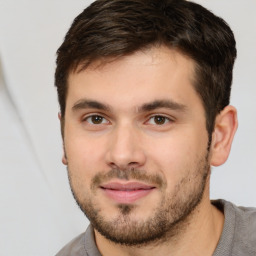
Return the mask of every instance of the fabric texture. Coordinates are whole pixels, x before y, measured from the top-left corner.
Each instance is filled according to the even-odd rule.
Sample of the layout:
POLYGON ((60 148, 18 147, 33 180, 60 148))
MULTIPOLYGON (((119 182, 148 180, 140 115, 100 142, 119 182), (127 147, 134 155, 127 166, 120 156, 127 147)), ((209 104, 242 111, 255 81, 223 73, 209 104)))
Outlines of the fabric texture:
POLYGON ((223 230, 218 244, 213 256, 256 256, 256 208, 238 207, 231 203, 223 200, 217 200, 212 202, 216 207, 223 211, 224 211, 225 219, 223 230))
MULTIPOLYGON (((224 212, 225 220, 223 230, 218 244, 213 256, 256 256, 256 208, 238 207, 231 203, 224 200, 216 200, 211 202, 219 209, 224 212)), ((86 231, 74 239, 63 248, 56 256, 101 256, 100 252, 99 252, 95 243, 93 229, 90 224, 86 231)))
POLYGON ((95 243, 94 237, 94 233, 93 229, 91 225, 89 225, 86 231, 75 238, 71 241, 56 254, 56 256, 101 256, 100 252, 99 252, 95 243))

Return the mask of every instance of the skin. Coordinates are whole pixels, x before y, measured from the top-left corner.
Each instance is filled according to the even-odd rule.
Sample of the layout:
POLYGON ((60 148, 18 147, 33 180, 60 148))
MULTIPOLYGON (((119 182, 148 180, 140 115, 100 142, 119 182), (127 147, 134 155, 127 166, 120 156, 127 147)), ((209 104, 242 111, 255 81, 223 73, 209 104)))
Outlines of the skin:
POLYGON ((114 243, 95 229, 95 240, 102 255, 166 255, 170 252, 174 255, 212 255, 220 237, 224 220, 223 214, 210 204, 209 193, 209 181, 210 165, 219 165, 225 162, 228 156, 235 131, 237 127, 236 111, 232 106, 228 106, 217 116, 210 151, 207 152, 208 137, 204 109, 200 98, 193 88, 194 74, 194 64, 192 60, 175 51, 162 47, 158 47, 104 64, 96 62, 84 71, 71 73, 68 80, 69 85, 66 106, 64 133, 64 150, 63 163, 68 165, 70 183, 73 193, 81 208, 88 206, 95 209, 104 222, 109 223, 120 232, 124 232, 130 225, 147 222, 162 207, 167 210, 169 205, 179 203, 175 208, 181 209, 181 212, 169 210, 168 221, 172 222, 182 215, 183 206, 187 204, 188 195, 196 196, 202 188, 202 196, 188 215, 167 233, 160 239, 139 245, 133 246, 114 243), (155 188, 146 195, 134 201, 122 203, 127 207, 120 207, 120 203, 108 196, 100 186, 110 182, 127 183, 125 182, 138 181, 155 188), (122 171, 122 175, 128 175, 125 179, 117 175, 106 178, 113 169, 122 171), (145 180, 140 176, 130 174, 134 169, 146 176, 145 180), (98 179, 98 183, 93 183, 96 175, 101 175, 102 180, 98 179), (208 174, 204 187, 201 183, 203 177, 208 174), (157 183, 155 179, 150 177, 159 177, 162 182, 157 183), (128 219, 129 223, 125 225, 128 219))

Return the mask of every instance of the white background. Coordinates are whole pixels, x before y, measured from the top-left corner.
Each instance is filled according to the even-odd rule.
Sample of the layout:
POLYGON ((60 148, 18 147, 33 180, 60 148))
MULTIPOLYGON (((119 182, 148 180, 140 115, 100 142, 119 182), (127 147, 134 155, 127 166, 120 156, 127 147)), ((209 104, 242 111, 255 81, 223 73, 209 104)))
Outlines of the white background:
MULTIPOLYGON (((41 256, 54 255, 64 244, 84 230, 88 222, 75 204, 70 192, 65 168, 61 163, 62 147, 57 116, 58 108, 56 92, 54 86, 55 53, 72 21, 91 1, 65 0, 0 0, 0 179, 0 255, 9 256, 41 256)), ((231 26, 237 39, 238 57, 235 67, 233 89, 231 103, 237 107, 240 124, 233 146, 230 157, 226 164, 221 167, 213 169, 211 192, 211 198, 224 198, 240 205, 256 206, 256 74, 256 14, 256 2, 252 0, 202 0, 197 1, 225 19, 231 26)))

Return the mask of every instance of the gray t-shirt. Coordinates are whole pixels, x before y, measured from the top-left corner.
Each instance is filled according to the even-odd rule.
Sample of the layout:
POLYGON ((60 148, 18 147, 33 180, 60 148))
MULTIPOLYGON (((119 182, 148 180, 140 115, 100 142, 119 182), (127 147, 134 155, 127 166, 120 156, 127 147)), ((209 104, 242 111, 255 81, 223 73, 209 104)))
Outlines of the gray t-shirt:
MULTIPOLYGON (((231 203, 223 200, 216 200, 211 202, 219 209, 224 212, 225 218, 224 227, 218 244, 213 256, 256 256, 256 208, 238 207, 231 203)), ((101 256, 95 244, 93 228, 89 226, 86 231, 74 239, 63 248, 56 256, 101 256)))

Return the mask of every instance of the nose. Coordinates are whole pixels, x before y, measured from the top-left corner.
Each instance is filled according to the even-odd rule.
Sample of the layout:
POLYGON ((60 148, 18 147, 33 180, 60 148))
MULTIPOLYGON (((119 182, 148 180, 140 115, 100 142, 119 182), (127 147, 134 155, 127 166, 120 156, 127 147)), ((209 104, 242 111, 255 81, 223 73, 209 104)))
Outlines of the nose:
POLYGON ((130 127, 124 125, 122 126, 120 125, 113 130, 111 135, 109 139, 109 144, 108 151, 106 155, 107 164, 112 168, 117 168, 123 170, 134 168, 138 168, 142 167, 145 163, 146 157, 141 140, 140 132, 135 129, 137 128, 130 127))

